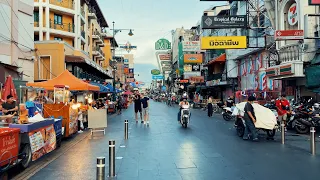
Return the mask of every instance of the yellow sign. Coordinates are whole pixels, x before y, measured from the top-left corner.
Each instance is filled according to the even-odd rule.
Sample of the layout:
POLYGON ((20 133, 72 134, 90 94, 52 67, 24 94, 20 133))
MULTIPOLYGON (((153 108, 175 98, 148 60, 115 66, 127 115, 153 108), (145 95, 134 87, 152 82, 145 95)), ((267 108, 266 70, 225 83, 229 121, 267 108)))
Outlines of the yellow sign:
POLYGON ((202 37, 201 40, 201 48, 202 50, 213 49, 242 49, 247 48, 247 37, 245 36, 215 36, 211 37, 202 37))

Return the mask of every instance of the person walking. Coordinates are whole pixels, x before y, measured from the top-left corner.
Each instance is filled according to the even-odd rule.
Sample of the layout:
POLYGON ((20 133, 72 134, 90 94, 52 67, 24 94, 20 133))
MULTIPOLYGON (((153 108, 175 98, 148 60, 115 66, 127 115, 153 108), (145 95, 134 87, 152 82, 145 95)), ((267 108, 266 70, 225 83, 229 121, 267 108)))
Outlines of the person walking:
POLYGON ((143 92, 142 94, 142 98, 141 101, 143 110, 144 124, 150 125, 149 124, 149 98, 144 96, 143 92))
POLYGON ((253 141, 258 141, 258 135, 255 127, 256 119, 254 109, 252 105, 255 100, 256 100, 254 96, 249 96, 248 98, 248 102, 246 104, 244 108, 245 113, 244 114, 245 125, 246 124, 244 135, 243 138, 243 140, 248 140, 249 138, 249 132, 251 133, 253 141))
POLYGON ((212 117, 213 113, 213 103, 212 105, 213 101, 211 96, 210 96, 207 103, 208 115, 208 117, 212 117))
POLYGON ((136 94, 134 98, 134 104, 135 118, 137 123, 138 121, 138 112, 140 113, 141 123, 143 123, 142 114, 142 107, 141 98, 139 94, 136 94))
MULTIPOLYGON (((281 125, 283 123, 285 125, 286 125, 286 122, 288 114, 290 111, 290 102, 286 99, 286 95, 284 94, 282 94, 280 100, 279 98, 276 102, 277 111, 278 115, 278 119, 281 125)), ((287 131, 286 127, 285 127, 285 131, 287 131)))

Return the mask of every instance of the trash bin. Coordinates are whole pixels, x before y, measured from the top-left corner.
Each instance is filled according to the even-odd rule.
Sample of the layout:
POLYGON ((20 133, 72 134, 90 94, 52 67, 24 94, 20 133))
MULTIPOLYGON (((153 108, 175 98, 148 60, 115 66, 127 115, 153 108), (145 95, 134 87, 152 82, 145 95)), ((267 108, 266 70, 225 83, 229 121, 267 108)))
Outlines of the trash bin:
POLYGON ((0 167, 7 165, 9 165, 15 161, 16 159, 17 161, 19 150, 19 137, 20 129, 18 128, 0 128, 0 167))

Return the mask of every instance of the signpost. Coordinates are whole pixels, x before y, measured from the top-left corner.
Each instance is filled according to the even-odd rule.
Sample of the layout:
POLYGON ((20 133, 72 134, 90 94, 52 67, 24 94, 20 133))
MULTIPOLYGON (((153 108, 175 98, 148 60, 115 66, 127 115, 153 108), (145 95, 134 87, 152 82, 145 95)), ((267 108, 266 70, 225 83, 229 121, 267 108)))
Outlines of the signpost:
POLYGON ((276 42, 278 40, 303 40, 304 38, 304 30, 276 30, 275 34, 275 38, 276 42))
POLYGON ((171 44, 167 39, 161 38, 163 39, 159 39, 155 44, 155 50, 170 50, 171 48, 171 44))

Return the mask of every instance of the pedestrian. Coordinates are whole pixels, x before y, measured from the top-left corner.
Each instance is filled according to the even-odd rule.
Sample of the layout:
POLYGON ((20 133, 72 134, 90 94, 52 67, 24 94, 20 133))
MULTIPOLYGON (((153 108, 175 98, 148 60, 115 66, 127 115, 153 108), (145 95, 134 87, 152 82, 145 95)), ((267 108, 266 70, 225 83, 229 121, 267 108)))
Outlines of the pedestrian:
POLYGON ((211 96, 210 96, 207 103, 208 115, 208 117, 212 117, 213 113, 213 103, 212 105, 213 101, 211 96))
POLYGON ((141 123, 143 123, 142 115, 141 98, 139 94, 136 94, 134 98, 134 104, 135 118, 137 123, 138 121, 138 112, 140 113, 141 123))
POLYGON ((18 109, 18 106, 17 106, 15 101, 14 100, 12 95, 8 95, 7 98, 6 102, 2 104, 2 111, 4 115, 9 115, 16 114, 18 109))
POLYGON ((244 114, 244 118, 246 126, 245 125, 245 130, 243 138, 243 140, 248 140, 249 138, 249 132, 251 133, 253 141, 258 141, 258 135, 255 127, 256 119, 253 106, 252 105, 256 99, 255 98, 254 96, 249 96, 246 104, 244 109, 245 113, 244 114))
POLYGON ((144 124, 150 125, 149 124, 149 98, 144 96, 143 92, 142 94, 142 98, 141 101, 143 110, 144 124))
MULTIPOLYGON (((286 123, 288 111, 290 111, 290 102, 286 99, 286 95, 282 93, 281 98, 276 101, 276 105, 277 109, 278 117, 279 122, 284 124, 285 126, 286 124, 286 123)), ((286 127, 285 130, 286 132, 286 127)))
POLYGON ((119 96, 116 103, 117 109, 117 113, 118 115, 122 113, 122 105, 123 105, 121 96, 119 96))

